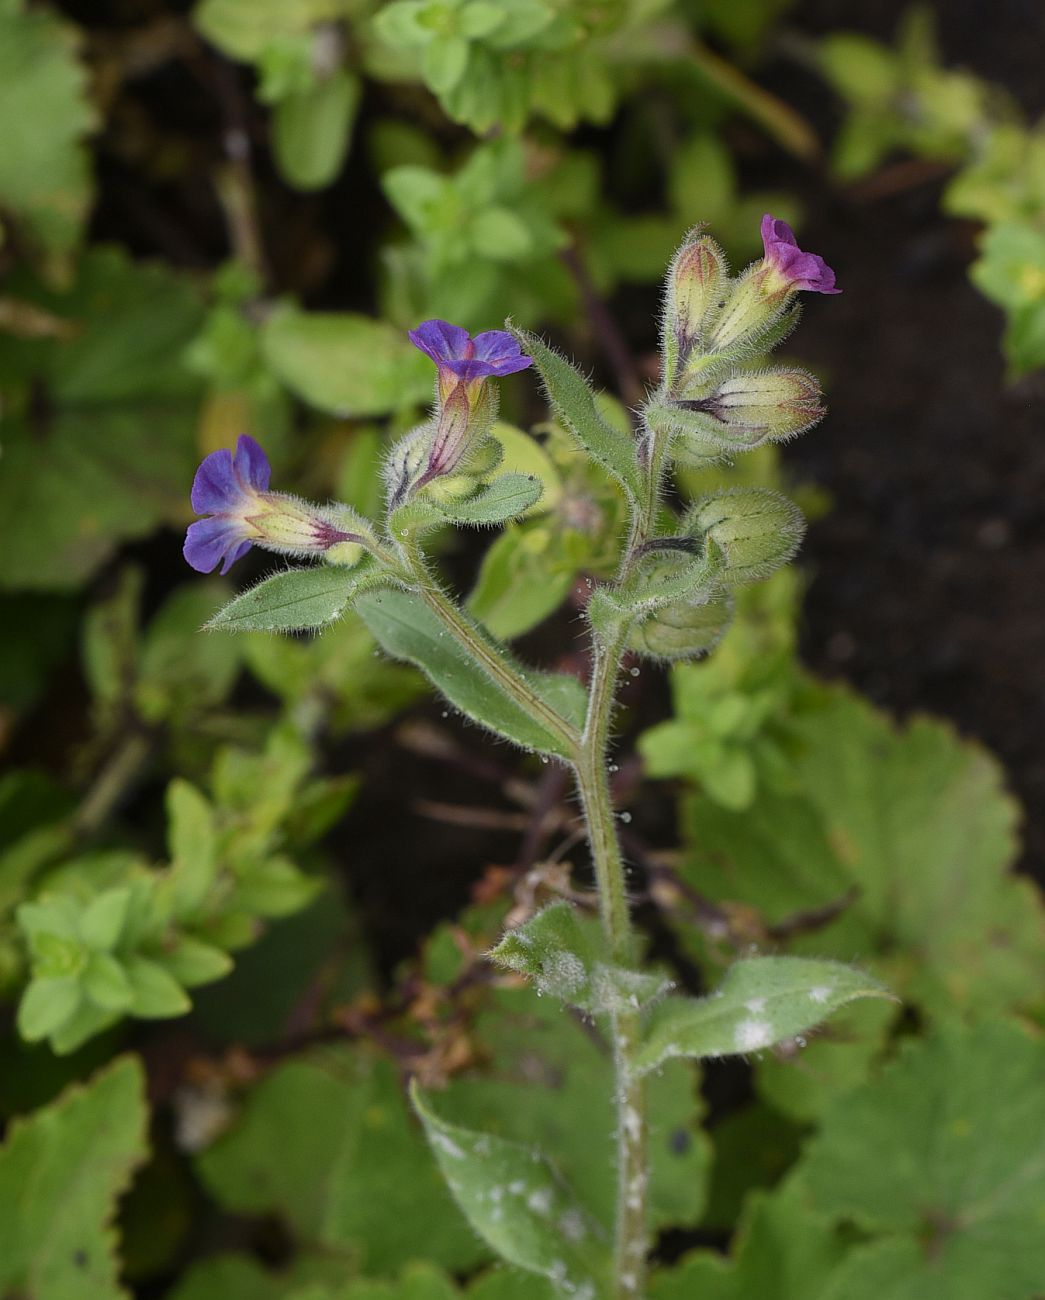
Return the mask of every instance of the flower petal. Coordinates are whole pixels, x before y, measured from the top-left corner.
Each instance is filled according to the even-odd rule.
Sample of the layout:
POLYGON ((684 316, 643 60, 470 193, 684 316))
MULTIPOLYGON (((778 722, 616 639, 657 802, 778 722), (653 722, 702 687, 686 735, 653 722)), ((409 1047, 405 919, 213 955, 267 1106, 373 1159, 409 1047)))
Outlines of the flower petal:
POLYGON ((410 331, 408 336, 413 344, 438 364, 469 356, 470 337, 466 329, 438 319, 432 319, 424 322, 415 329, 410 331))
POLYGON ((243 537, 243 522, 219 515, 211 518, 197 521, 189 526, 183 548, 184 557, 191 567, 202 573, 210 573, 222 562, 222 574, 227 573, 230 567, 250 549, 251 542, 243 537))
POLYGON ((244 434, 239 436, 234 461, 234 468, 242 483, 246 484, 258 491, 268 491, 271 475, 271 467, 266 454, 261 446, 251 436, 244 434))
POLYGON ((196 471, 191 493, 191 505, 197 513, 218 512, 233 505, 242 493, 235 471, 232 453, 224 448, 207 455, 196 471))
POLYGON ((836 294, 842 291, 836 287, 835 273, 819 255, 805 252, 800 249, 791 227, 783 220, 773 218, 771 214, 765 214, 762 220, 761 229, 766 261, 792 288, 827 294, 836 294))

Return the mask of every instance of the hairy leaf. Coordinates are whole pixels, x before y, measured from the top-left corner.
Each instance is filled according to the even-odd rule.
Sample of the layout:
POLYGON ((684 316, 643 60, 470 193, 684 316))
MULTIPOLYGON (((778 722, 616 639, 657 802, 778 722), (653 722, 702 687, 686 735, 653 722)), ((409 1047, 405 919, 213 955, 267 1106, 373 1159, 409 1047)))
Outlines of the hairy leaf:
POLYGON ((275 631, 314 630, 336 621, 357 595, 373 586, 376 578, 373 568, 364 561, 355 569, 350 570, 333 566, 291 569, 274 575, 238 596, 212 617, 207 627, 234 631, 275 631))
POLYGON ((492 1135, 449 1124, 436 1115, 415 1085, 411 1095, 442 1173, 469 1223, 498 1254, 509 1262, 553 1281, 567 1295, 608 1296, 608 1244, 602 1228, 587 1214, 551 1164, 538 1150, 492 1135))
POLYGON ((883 986, 865 973, 839 963, 787 957, 758 957, 734 963, 716 993, 704 998, 669 998, 652 1011, 636 1063, 641 1070, 650 1071, 672 1056, 712 1057, 758 1051, 811 1030, 835 1011, 857 998, 890 996, 883 986))
POLYGON ((635 442, 628 434, 615 428, 604 419, 596 407, 594 394, 584 377, 567 361, 535 335, 522 330, 512 330, 524 352, 533 357, 556 415, 562 420, 578 445, 599 462, 634 498, 639 495, 640 481, 635 442))
MULTIPOLYGON (((389 591, 363 596, 355 607, 383 649, 394 658, 405 660, 421 668, 448 700, 468 716, 527 749, 567 756, 567 751, 558 737, 547 729, 540 716, 528 712, 501 688, 489 673, 478 665, 458 644, 418 594, 389 591)), ((525 678, 544 705, 576 728, 583 720, 584 692, 577 679, 526 671, 525 678)), ((485 651, 492 661, 521 671, 502 648, 477 629, 485 651)))

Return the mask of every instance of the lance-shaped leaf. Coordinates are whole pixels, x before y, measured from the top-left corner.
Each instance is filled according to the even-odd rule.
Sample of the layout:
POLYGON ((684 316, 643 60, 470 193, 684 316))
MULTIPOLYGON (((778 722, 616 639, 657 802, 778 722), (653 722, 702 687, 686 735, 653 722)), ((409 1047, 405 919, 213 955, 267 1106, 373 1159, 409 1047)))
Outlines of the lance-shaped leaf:
POLYGON ((788 957, 760 957, 738 962, 731 967, 719 989, 708 998, 671 998, 652 1011, 636 1064, 644 1072, 655 1068, 671 1056, 713 1057, 758 1051, 811 1030, 833 1012, 859 997, 891 997, 882 984, 863 972, 840 963, 788 957))
POLYGON ((145 1158, 146 1111, 142 1070, 134 1057, 122 1057, 86 1085, 71 1088, 52 1104, 11 1125, 0 1155, 0 1279, 0 1296, 33 1300, 71 1300, 80 1295, 96 1300, 119 1300, 127 1294, 119 1285, 110 1219, 135 1167, 145 1158))
POLYGON ((601 929, 596 922, 584 922, 568 902, 555 902, 519 927, 508 931, 489 955, 498 964, 525 974, 532 979, 539 993, 555 996, 567 1004, 593 1014, 638 1008, 658 998, 670 987, 670 983, 656 975, 624 968, 607 961, 601 929))
POLYGON ((535 476, 519 473, 509 473, 498 476, 475 495, 459 502, 440 503, 440 509, 447 518, 459 523, 481 526, 493 526, 518 517, 531 508, 541 497, 542 485, 535 476))
POLYGON ((380 579, 375 568, 364 560, 358 568, 350 570, 333 566, 293 569, 273 575, 231 601, 208 622, 207 628, 235 631, 288 631, 318 629, 336 620, 355 597, 375 586, 380 579))
POLYGON ((504 650, 477 626, 472 623, 485 667, 465 651, 418 594, 392 590, 364 595, 355 607, 383 649, 393 657, 417 665, 454 706, 476 721, 525 748, 568 757, 570 752, 561 735, 547 725, 558 717, 565 728, 579 728, 583 721, 584 690, 575 678, 523 670, 504 650), (534 709, 526 709, 498 683, 495 675, 502 671, 522 677, 533 693, 534 709))
POLYGON ((619 481, 633 499, 640 495, 640 480, 635 441, 626 433, 611 426, 598 411, 593 392, 585 379, 568 361, 546 345, 539 337, 523 330, 512 329, 524 352, 532 358, 541 375, 550 402, 557 416, 580 446, 619 481))
POLYGON ((472 1227, 506 1261, 551 1280, 565 1296, 606 1297, 609 1249, 603 1231, 594 1219, 583 1209, 551 1165, 540 1153, 518 1143, 443 1122, 428 1106, 415 1083, 410 1092, 445 1180, 472 1227))

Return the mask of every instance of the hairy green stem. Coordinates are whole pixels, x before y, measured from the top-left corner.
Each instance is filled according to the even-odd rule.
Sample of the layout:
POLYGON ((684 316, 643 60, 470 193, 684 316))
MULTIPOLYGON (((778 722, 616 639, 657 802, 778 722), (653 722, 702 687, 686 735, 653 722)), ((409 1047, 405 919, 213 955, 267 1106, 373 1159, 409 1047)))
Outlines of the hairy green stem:
MULTIPOLYGON (((609 739, 616 684, 624 647, 623 629, 605 644, 596 640, 586 723, 575 768, 579 793, 585 816, 598 889, 603 927, 614 962, 630 967, 634 960, 634 937, 629 908, 625 877, 608 775, 609 739)), ((618 1011, 612 1018, 617 1114, 617 1173, 618 1185, 614 1269, 615 1300, 641 1300, 645 1289, 645 1264, 647 1249, 647 1209, 648 1165, 644 1083, 632 1066, 642 1028, 638 1012, 618 1011)))

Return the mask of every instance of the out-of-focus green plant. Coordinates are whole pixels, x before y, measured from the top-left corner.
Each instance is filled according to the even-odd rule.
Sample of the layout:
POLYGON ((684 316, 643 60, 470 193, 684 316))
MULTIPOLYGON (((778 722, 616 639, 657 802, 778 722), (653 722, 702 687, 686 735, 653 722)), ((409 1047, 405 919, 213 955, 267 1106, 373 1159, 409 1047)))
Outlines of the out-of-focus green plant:
POLYGON ((901 26, 895 50, 860 34, 836 33, 821 42, 818 61, 825 76, 851 108, 835 144, 835 164, 840 175, 850 180, 867 174, 899 150, 953 165, 954 173, 943 192, 944 211, 982 223, 985 229, 971 276, 978 289, 1005 311, 1007 322, 1003 345, 1011 373, 1015 378, 1045 364, 1045 128, 1026 123, 1005 90, 967 72, 943 67, 934 39, 931 10, 913 9, 901 26))

